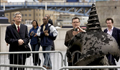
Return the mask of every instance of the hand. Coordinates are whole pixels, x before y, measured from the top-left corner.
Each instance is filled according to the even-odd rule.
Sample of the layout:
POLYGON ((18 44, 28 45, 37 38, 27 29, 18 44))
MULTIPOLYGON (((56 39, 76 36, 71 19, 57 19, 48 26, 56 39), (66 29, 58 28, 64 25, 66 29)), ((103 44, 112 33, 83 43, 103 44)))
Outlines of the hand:
POLYGON ((86 32, 86 31, 79 27, 76 28, 80 30, 77 32, 86 32))
POLYGON ((47 33, 45 33, 45 36, 49 36, 49 34, 47 33))
POLYGON ((34 37, 38 36, 37 35, 37 33, 35 33, 34 37))
POLYGON ((45 30, 44 33, 48 33, 48 30, 45 30))
POLYGON ((30 34, 30 36, 33 36, 34 31, 33 30, 30 34))
POLYGON ((48 30, 45 30, 44 32, 45 36, 49 36, 48 30))
POLYGON ((21 39, 19 39, 18 42, 19 45, 23 45, 24 41, 21 39))
POLYGON ((78 34, 80 32, 76 31, 74 31, 72 32, 73 36, 78 34))

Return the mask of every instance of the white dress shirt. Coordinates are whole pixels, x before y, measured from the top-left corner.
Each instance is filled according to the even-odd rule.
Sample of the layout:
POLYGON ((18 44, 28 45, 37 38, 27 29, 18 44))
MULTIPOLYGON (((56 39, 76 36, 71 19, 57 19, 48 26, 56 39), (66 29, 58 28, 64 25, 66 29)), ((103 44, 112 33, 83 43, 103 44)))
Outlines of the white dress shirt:
POLYGON ((111 35, 112 37, 113 28, 115 27, 112 26, 111 30, 108 30, 108 27, 107 29, 107 33, 111 35))
POLYGON ((18 25, 20 29, 20 25, 21 24, 17 25, 14 23, 16 27, 17 31, 18 29, 18 25))

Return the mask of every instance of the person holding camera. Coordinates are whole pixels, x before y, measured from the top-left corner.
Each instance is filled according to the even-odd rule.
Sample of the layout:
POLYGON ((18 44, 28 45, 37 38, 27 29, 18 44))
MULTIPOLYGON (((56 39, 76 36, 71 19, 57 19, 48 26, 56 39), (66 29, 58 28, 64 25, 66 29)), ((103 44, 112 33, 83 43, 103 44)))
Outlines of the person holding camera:
MULTIPOLYGON (((30 29, 29 34, 31 41, 30 42, 32 50, 33 51, 39 51, 40 45, 39 39, 38 36, 36 36, 37 31, 38 27, 39 29, 38 24, 36 20, 33 20, 32 22, 32 26, 34 26, 30 29)), ((36 65, 38 64, 40 67, 41 61, 39 57, 39 53, 33 53, 33 64, 36 65)))
MULTIPOLYGON (((66 34, 65 39, 65 43, 64 41, 65 46, 69 47, 68 46, 69 42, 71 41, 72 37, 76 35, 80 32, 87 32, 81 28, 80 27, 80 19, 78 17, 74 17, 72 20, 72 24, 73 28, 72 29, 67 31, 66 34)), ((72 66, 72 59, 71 61, 68 57, 68 66, 72 66)))

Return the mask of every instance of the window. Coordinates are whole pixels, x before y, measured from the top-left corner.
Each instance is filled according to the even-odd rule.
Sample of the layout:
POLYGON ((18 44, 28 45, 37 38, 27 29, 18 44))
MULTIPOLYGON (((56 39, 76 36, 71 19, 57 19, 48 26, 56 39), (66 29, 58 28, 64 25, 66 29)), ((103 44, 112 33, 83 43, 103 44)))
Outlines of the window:
POLYGON ((31 16, 31 14, 28 15, 31 16))
POLYGON ((21 20, 24 22, 24 19, 21 20))
POLYGON ((24 14, 21 15, 24 16, 24 14))
POLYGON ((27 14, 24 15, 27 16, 27 14))

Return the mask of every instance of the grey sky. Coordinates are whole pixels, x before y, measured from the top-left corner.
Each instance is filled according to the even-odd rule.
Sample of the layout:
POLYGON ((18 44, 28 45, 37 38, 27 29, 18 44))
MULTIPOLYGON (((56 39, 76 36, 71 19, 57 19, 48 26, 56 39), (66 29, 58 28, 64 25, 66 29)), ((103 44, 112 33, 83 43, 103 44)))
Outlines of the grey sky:
MULTIPOLYGON (((8 2, 23 2, 28 1, 29 2, 33 2, 33 0, 8 0, 8 2)), ((38 0, 34 0, 36 1, 38 0)))
POLYGON ((25 0, 6 0, 9 2, 25 2, 25 0))

